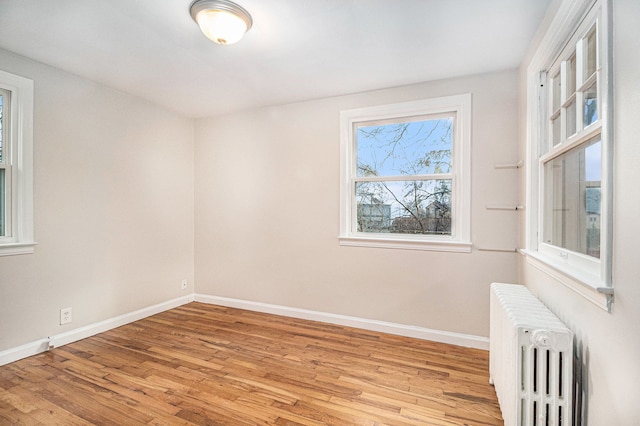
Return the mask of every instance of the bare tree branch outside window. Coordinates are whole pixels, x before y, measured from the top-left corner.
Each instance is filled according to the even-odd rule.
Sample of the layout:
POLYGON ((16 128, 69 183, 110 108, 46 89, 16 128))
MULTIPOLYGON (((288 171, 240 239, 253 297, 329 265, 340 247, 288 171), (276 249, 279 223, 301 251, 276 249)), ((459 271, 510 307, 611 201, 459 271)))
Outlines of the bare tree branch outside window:
POLYGON ((358 126, 357 131, 357 176, 360 180, 356 179, 357 225, 358 232, 451 235, 451 217, 452 181, 449 174, 452 170, 452 150, 454 117, 441 118, 358 126))

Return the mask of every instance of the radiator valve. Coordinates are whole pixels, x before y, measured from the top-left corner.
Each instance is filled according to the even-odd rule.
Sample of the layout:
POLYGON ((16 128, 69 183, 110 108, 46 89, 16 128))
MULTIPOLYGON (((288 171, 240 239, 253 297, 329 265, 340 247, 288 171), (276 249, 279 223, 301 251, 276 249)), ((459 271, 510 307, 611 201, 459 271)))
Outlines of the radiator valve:
POLYGON ((537 330, 539 331, 534 331, 533 336, 533 340, 537 346, 546 347, 552 346, 555 344, 553 340, 554 340, 553 337, 546 332, 542 330, 537 330))

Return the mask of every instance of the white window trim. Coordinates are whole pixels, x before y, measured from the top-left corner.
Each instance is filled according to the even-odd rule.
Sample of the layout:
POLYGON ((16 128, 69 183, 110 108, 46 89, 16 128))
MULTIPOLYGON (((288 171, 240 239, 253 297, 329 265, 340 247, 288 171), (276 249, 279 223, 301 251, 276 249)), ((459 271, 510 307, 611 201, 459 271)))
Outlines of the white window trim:
POLYGON ((470 177, 471 113, 471 93, 410 102, 353 109, 341 111, 340 118, 341 129, 340 196, 340 227, 339 244, 346 246, 373 247, 381 248, 459 252, 471 252, 472 245, 470 235, 471 182, 470 177), (352 181, 354 154, 353 125, 357 122, 445 113, 456 112, 456 118, 454 131, 458 140, 458 145, 454 147, 452 160, 454 169, 452 184, 455 195, 452 200, 453 219, 452 236, 411 235, 403 234, 376 234, 353 232, 351 224, 354 208, 352 204, 354 186, 352 181))
MULTIPOLYGON (((521 251, 527 256, 528 263, 550 276, 576 293, 603 309, 610 311, 613 299, 612 266, 612 196, 613 192, 612 179, 612 96, 611 29, 611 12, 609 0, 565 0, 561 4, 542 41, 527 69, 527 103, 526 198, 529 205, 525 221, 525 250, 521 251), (540 135, 545 133, 545 127, 539 124, 547 120, 546 112, 542 113, 538 104, 545 101, 547 87, 541 94, 540 72, 550 65, 563 49, 567 41, 572 39, 573 33, 587 15, 600 8, 601 35, 605 38, 600 43, 602 61, 599 94, 602 117, 602 186, 601 210, 603 219, 601 225, 601 258, 596 273, 588 273, 589 267, 581 267, 579 263, 589 263, 590 259, 573 252, 546 245, 540 242, 538 237, 542 220, 541 203, 539 187, 541 172, 539 154, 540 135), (574 264, 567 263, 569 255, 574 264)), ((565 150, 573 147, 568 145, 565 150)))
POLYGON ((11 236, 0 238, 0 256, 34 253, 33 212, 33 101, 34 97, 33 80, 18 76, 4 71, 0 71, 0 87, 10 91, 11 97, 10 133, 9 138, 5 143, 11 146, 9 150, 11 169, 11 236))

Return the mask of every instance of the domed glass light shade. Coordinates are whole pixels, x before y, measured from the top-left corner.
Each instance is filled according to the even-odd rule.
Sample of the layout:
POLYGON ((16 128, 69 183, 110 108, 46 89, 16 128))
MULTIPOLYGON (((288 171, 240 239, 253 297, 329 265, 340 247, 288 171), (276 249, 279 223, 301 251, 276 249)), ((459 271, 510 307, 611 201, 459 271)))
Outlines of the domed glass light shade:
POLYGON ((199 26, 201 30, 208 38, 217 43, 223 45, 237 43, 252 26, 252 19, 249 13, 242 7, 230 1, 224 0, 195 0, 190 7, 190 14, 199 26))

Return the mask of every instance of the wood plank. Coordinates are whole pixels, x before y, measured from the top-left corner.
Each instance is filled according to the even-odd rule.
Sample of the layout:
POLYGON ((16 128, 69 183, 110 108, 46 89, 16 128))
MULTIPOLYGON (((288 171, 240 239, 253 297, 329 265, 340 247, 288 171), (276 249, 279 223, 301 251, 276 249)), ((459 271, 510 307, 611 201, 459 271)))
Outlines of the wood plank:
POLYGON ((0 367, 0 424, 49 424, 242 425, 266 424, 277 425, 470 425, 503 425, 494 390, 488 383, 488 352, 369 331, 194 302, 51 351, 0 367))

